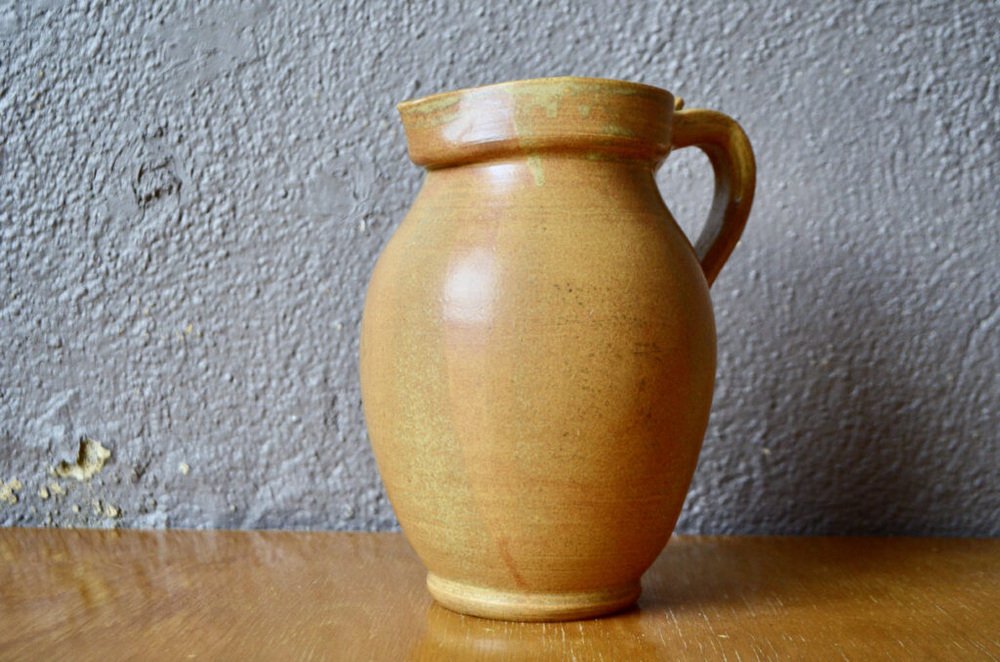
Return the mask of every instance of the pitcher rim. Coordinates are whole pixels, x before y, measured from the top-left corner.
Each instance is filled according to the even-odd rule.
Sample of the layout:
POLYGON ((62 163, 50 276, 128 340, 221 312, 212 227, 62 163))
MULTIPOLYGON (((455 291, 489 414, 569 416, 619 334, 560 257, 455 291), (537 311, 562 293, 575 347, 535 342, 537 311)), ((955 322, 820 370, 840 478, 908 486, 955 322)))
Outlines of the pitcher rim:
POLYGON ((575 84, 583 86, 592 86, 599 89, 619 88, 622 92, 630 90, 632 94, 640 94, 664 99, 671 102, 674 96, 669 90, 645 83, 613 78, 574 76, 570 75, 519 79, 481 85, 434 93, 425 96, 403 100, 395 106, 399 114, 412 112, 422 106, 428 105, 433 108, 452 97, 458 98, 469 92, 478 91, 520 88, 533 84, 547 83, 556 84, 575 84))

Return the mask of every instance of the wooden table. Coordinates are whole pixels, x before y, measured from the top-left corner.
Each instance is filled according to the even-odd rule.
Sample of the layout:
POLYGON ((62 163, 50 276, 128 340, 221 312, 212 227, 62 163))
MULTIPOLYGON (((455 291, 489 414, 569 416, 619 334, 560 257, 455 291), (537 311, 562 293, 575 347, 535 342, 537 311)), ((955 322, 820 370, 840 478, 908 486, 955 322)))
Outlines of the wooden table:
POLYGON ((161 532, 0 529, 0 659, 67 660, 100 659, 340 659, 344 660, 465 659, 730 659, 859 659, 1000 659, 1000 540, 712 537, 676 537, 644 579, 644 594, 637 609, 604 619, 558 624, 505 623, 461 616, 434 605, 423 587, 424 569, 399 534, 251 532, 161 532))

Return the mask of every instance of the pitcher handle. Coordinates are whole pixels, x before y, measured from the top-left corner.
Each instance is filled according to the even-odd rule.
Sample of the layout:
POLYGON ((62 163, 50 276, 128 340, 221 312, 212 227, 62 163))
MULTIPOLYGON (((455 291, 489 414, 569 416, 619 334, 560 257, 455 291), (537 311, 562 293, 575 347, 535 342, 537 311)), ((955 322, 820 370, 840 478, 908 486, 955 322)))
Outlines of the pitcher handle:
POLYGON ((713 283, 739 240, 749 215, 755 190, 756 170, 754 155, 748 137, 736 121, 721 112, 703 109, 683 109, 683 100, 677 97, 673 119, 672 148, 696 147, 702 150, 710 160, 715 176, 715 191, 708 219, 694 247, 709 286, 713 283))

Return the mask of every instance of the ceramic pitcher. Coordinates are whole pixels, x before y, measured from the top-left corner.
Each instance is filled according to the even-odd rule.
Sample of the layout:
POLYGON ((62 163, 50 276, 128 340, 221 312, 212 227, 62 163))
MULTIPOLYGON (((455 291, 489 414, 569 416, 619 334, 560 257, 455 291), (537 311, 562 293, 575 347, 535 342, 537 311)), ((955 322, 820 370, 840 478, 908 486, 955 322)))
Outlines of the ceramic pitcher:
POLYGON ((646 85, 605 79, 551 78, 505 83, 435 95, 399 104, 411 160, 427 170, 421 190, 378 260, 368 288, 361 335, 361 386, 368 429, 382 479, 403 531, 427 567, 429 592, 444 606, 463 613, 510 620, 565 620, 605 614, 631 605, 640 594, 640 578, 667 543, 689 487, 708 420, 716 365, 715 325, 708 289, 740 238, 754 195, 755 167, 749 140, 734 120, 715 111, 682 108, 670 92, 646 85), (653 175, 672 149, 695 146, 707 153, 715 172, 715 198, 705 228, 693 247, 667 210, 653 175))

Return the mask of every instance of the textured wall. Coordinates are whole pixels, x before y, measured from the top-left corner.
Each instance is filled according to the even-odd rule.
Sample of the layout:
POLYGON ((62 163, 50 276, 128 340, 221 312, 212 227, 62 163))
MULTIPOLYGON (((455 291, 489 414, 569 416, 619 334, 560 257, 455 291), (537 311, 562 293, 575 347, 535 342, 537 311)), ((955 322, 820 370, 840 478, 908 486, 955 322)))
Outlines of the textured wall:
MULTIPOLYGON (((9 3, 0 10, 0 128, 2 132, 0 232, 0 522, 6 525, 367 528, 394 527, 365 436, 356 375, 357 334, 364 287, 374 260, 415 193, 421 174, 408 163, 394 104, 405 97, 509 79, 565 74, 626 78, 667 87, 694 105, 723 109, 744 124, 759 153, 758 199, 744 240, 714 288, 721 352, 716 402, 699 469, 680 526, 685 531, 961 534, 1000 535, 1000 231, 997 207, 1000 7, 997 2, 655 2, 632 3, 396 3, 377 1, 322 8, 301 2, 198 6, 163 3, 9 3), (83 438, 90 454, 73 467, 83 438)), ((702 156, 678 153, 660 173, 665 196, 690 232, 707 211, 709 169, 702 156)))

